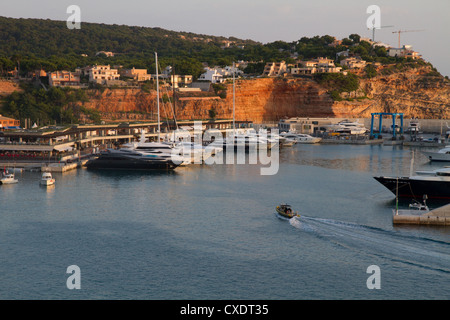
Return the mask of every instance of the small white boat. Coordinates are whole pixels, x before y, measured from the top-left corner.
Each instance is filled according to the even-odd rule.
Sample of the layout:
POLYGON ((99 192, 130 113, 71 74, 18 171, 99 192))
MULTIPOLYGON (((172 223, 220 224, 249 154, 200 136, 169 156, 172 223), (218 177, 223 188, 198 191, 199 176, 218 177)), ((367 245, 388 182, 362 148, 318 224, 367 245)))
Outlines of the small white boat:
POLYGON ((298 142, 294 139, 287 138, 283 138, 282 142, 281 140, 281 145, 284 147, 288 147, 292 146, 298 142))
POLYGON ((410 134, 415 134, 419 133, 420 125, 417 119, 412 119, 410 122, 408 127, 407 128, 407 132, 412 133, 410 134))
POLYGON ((450 147, 449 145, 444 148, 443 148, 436 152, 428 152, 422 151, 423 154, 427 156, 430 161, 449 161, 450 163, 450 147))
POLYGON ((312 144, 320 142, 322 139, 318 137, 314 137, 307 134, 298 133, 290 131, 292 132, 287 132, 280 133, 280 137, 282 137, 288 139, 292 139, 296 141, 298 143, 312 143, 312 144))
POLYGON ((41 185, 50 186, 48 185, 53 185, 55 183, 55 179, 52 176, 50 172, 44 172, 42 175, 40 182, 41 185))
POLYGON ((15 179, 15 174, 8 171, 5 169, 2 174, 1 178, 0 179, 0 184, 11 184, 18 183, 18 179, 15 179))
POLYGON ((185 142, 183 141, 176 144, 173 149, 173 152, 177 152, 178 155, 183 158, 183 162, 179 165, 196 164, 200 164, 212 155, 210 152, 206 152, 206 147, 192 142, 185 142))

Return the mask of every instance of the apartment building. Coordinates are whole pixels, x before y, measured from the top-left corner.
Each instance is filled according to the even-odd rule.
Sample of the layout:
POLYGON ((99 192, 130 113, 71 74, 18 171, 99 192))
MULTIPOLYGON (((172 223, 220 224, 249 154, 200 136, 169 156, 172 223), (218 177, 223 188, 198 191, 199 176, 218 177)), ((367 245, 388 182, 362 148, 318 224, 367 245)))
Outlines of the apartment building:
POLYGON ((285 62, 283 61, 279 62, 272 62, 266 63, 263 73, 263 76, 274 77, 280 76, 287 72, 287 67, 285 62))
POLYGON ((89 80, 90 82, 94 82, 100 84, 107 84, 109 80, 110 81, 119 80, 120 76, 117 69, 112 69, 111 70, 110 65, 98 65, 91 67, 89 70, 89 80))

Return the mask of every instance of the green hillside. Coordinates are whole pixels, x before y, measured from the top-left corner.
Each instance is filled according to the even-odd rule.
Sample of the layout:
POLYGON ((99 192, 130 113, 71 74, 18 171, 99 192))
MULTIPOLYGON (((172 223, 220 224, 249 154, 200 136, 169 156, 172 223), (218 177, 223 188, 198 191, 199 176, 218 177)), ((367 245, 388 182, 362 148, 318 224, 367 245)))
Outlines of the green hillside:
POLYGON ((354 34, 343 40, 341 45, 329 46, 335 38, 328 35, 309 38, 305 37, 293 42, 276 41, 271 43, 263 44, 254 41, 181 32, 176 32, 159 28, 142 27, 93 23, 81 23, 81 29, 68 29, 65 21, 57 21, 37 19, 20 19, 0 17, 0 75, 20 64, 20 70, 23 74, 42 67, 45 71, 64 70, 73 70, 77 67, 96 64, 122 65, 126 67, 146 68, 154 72, 154 51, 158 52, 159 62, 163 68, 167 65, 172 65, 178 74, 191 74, 195 77, 199 76, 203 69, 201 64, 205 62, 211 65, 229 65, 234 61, 242 60, 256 62, 246 71, 260 75, 266 61, 279 61, 294 62, 292 54, 297 54, 298 58, 335 57, 337 52, 349 49, 359 54, 367 61, 382 59, 386 62, 392 61, 383 49, 372 50, 370 44, 359 40, 359 36, 354 34), (95 56, 98 51, 110 51, 115 53, 115 57, 95 56), (231 42, 231 47, 223 48, 224 40, 231 42))

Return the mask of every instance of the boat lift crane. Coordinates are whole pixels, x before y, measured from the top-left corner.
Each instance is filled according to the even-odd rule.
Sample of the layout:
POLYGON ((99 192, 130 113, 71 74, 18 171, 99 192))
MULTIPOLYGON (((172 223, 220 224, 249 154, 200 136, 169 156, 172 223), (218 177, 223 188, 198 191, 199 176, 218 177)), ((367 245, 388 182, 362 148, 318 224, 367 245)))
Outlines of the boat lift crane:
POLYGON ((401 33, 410 32, 416 32, 425 31, 423 30, 398 30, 391 33, 398 33, 398 48, 400 48, 401 43, 400 41, 401 33))
POLYGON ((371 116, 371 120, 370 137, 373 137, 377 139, 378 137, 381 133, 382 124, 382 120, 383 116, 392 116, 393 126, 392 124, 393 133, 393 137, 395 140, 396 136, 396 117, 399 116, 400 118, 400 134, 403 134, 403 113, 386 113, 383 112, 379 113, 372 113, 371 116), (374 120, 375 116, 379 116, 379 121, 378 132, 374 134, 374 120))

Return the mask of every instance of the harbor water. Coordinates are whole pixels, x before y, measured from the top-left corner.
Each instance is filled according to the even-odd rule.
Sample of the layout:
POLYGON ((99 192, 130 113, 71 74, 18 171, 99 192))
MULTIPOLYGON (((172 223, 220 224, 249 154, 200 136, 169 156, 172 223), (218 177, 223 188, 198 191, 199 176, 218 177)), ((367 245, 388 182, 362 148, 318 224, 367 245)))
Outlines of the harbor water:
MULTIPOLYGON (((152 300, 197 299, 307 300, 314 299, 450 299, 450 231, 448 227, 410 226, 392 226, 392 210, 395 206, 395 196, 374 179, 374 175, 409 175, 411 169, 431 170, 443 165, 428 162, 418 149, 399 146, 367 145, 298 145, 280 150, 280 166, 276 175, 260 175, 260 165, 249 164, 195 165, 178 168, 173 172, 94 171, 83 169, 54 174, 56 185, 48 187, 39 186, 40 172, 24 172, 15 174, 20 183, 0 186, 1 211, 0 234, 0 299, 148 299, 152 300), (275 206, 281 203, 289 203, 302 216, 288 221, 275 216, 275 206), (72 290, 67 288, 67 267, 73 265, 79 266, 81 288, 72 290), (369 266, 379 266, 379 288, 368 289, 369 266)), ((429 202, 430 208, 442 204, 429 202)))

